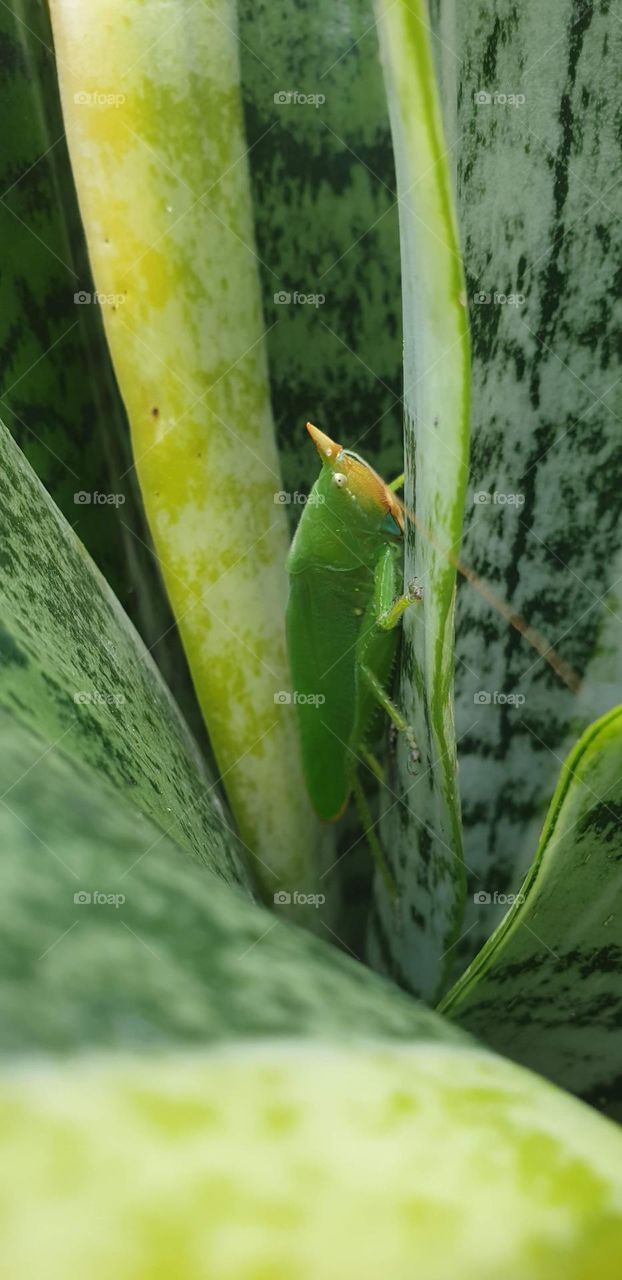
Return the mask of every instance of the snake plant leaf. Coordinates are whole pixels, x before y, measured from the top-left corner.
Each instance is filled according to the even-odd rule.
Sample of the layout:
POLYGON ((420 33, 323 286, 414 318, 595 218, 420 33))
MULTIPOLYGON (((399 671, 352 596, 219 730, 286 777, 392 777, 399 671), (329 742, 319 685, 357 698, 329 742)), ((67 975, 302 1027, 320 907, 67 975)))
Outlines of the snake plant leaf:
MULTIPOLYGON (((0 824, 6 928, 3 932, 0 992, 0 1049, 5 1055, 81 1051, 87 1048, 188 1046, 252 1036, 384 1037, 463 1044, 469 1037, 336 949, 327 929, 323 941, 286 923, 184 856, 183 846, 140 812, 132 795, 126 797, 88 763, 70 758, 63 741, 53 750, 41 735, 17 726, 5 712, 0 719, 0 824)), ((318 910, 312 903, 300 903, 298 917, 318 910)))
POLYGON ((622 1120, 622 999, 620 993, 622 959, 622 708, 617 708, 597 721, 580 739, 564 765, 533 865, 524 885, 500 926, 442 1005, 448 1015, 503 1053, 543 1074, 608 1113, 622 1120))
POLYGON ((167 831, 190 854, 229 881, 250 886, 245 850, 234 832, 192 738, 152 659, 93 562, 34 474, 5 427, 0 425, 0 527, 2 531, 2 559, 0 565, 1 627, 0 706, 43 739, 43 751, 61 750, 71 759, 88 765, 153 820, 163 835, 167 831))
MULTIPOLYGON (((589 687, 591 660, 600 650, 600 632, 606 619, 616 628, 615 655, 622 650, 622 614, 609 615, 608 596, 619 581, 622 538, 621 319, 619 287, 622 248, 618 232, 622 205, 618 95, 622 26, 613 6, 562 1, 551 7, 529 0, 517 7, 471 0, 456 6, 441 0, 433 9, 449 135, 458 140, 457 203, 467 269, 473 345, 473 436, 463 558, 541 634, 589 687)), ((617 655, 607 677, 601 666, 597 698, 577 698, 546 663, 467 585, 459 591, 457 619, 456 717, 464 809, 466 862, 472 870, 464 944, 455 951, 460 968, 495 926, 502 911, 476 905, 472 895, 481 886, 503 893, 516 892, 528 868, 562 758, 585 727, 620 700, 617 655)))
POLYGON ((490 1054, 435 1045, 346 1047, 273 1041, 210 1052, 83 1056, 66 1064, 45 1062, 19 1077, 7 1070, 0 1077, 2 1125, 0 1187, 3 1202, 2 1263, 6 1275, 138 1280, 173 1274, 183 1280, 206 1276, 222 1279, 373 1280, 382 1273, 394 1280, 454 1280, 617 1280, 622 1242, 622 1136, 616 1126, 544 1081, 490 1054))
POLYGON ((272 399, 285 488, 294 497, 286 509, 294 522, 301 510, 300 501, 316 479, 316 462, 302 425, 309 419, 362 453, 389 480, 402 471, 402 336, 399 241, 395 176, 387 105, 379 57, 372 0, 322 0, 297 7, 294 20, 288 0, 274 0, 268 5, 239 0, 241 74, 262 296, 268 328, 267 341, 272 399))
POLYGON ((464 875, 452 705, 453 698, 455 562, 459 550, 467 472, 469 429, 469 342, 459 244, 453 213, 451 185, 424 4, 381 3, 377 5, 379 35, 391 117, 399 196, 403 287, 406 495, 407 525, 405 568, 407 582, 416 578, 424 598, 404 615, 401 704, 414 730, 420 757, 417 765, 407 744, 400 744, 381 835, 397 886, 398 902, 393 905, 382 885, 377 884, 377 906, 371 929, 371 954, 375 963, 430 1000, 438 993, 464 907, 464 875))
POLYGON ((19 0, 0 7, 0 72, 3 96, 3 144, 0 150, 0 365, 2 372, 0 411, 29 461, 92 556, 154 655, 195 732, 201 723, 183 655, 153 556, 145 544, 148 537, 131 459, 127 420, 116 386, 93 288, 65 140, 47 6, 38 0, 19 0))
MULTIPOLYGON (((395 176, 387 103, 379 57, 372 0, 323 0, 297 7, 294 20, 288 0, 271 0, 270 5, 257 5, 254 0, 239 0, 240 64, 260 279, 266 324, 271 395, 285 491, 292 498, 285 508, 293 530, 317 474, 317 462, 303 425, 309 419, 365 456, 388 481, 403 471, 402 392, 402 336, 399 237, 395 176)), ((340 936, 358 955, 364 956, 372 862, 352 805, 336 827, 337 850, 323 883, 348 906, 340 915, 340 936)))
POLYGON ((287 529, 271 415, 240 91, 235 7, 231 0, 219 0, 212 6, 179 0, 170 6, 99 0, 87 6, 53 0, 51 10, 67 136, 95 282, 111 304, 103 309, 107 338, 131 425, 134 454, 150 528, 218 764, 243 839, 255 854, 265 889, 272 893, 280 881, 300 890, 311 880, 321 835, 305 791, 299 757, 284 634, 287 529))

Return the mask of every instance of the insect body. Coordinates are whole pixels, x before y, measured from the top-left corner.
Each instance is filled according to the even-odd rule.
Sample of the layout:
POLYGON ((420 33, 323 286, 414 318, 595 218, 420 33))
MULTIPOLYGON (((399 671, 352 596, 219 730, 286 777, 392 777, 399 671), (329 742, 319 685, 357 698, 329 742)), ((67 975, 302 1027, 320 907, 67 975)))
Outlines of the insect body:
POLYGON ((365 806, 355 770, 361 756, 368 759, 365 744, 376 711, 380 705, 403 732, 409 728, 385 691, 395 655, 400 617, 418 594, 402 594, 403 507, 392 491, 369 465, 309 423, 307 428, 322 459, 322 468, 306 504, 288 558, 290 589, 287 617, 288 641, 305 778, 313 806, 323 820, 334 821, 344 812, 352 791, 365 806))

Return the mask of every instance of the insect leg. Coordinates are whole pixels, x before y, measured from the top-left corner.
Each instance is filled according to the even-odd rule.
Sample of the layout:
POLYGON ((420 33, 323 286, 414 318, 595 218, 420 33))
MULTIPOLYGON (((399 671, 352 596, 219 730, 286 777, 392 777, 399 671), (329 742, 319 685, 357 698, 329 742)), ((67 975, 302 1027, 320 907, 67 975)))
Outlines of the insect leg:
POLYGON ((405 735, 415 763, 419 761, 420 755, 414 735, 410 726, 398 708, 390 698, 380 681, 368 666, 361 664, 360 669, 360 675, 375 698, 397 729, 405 735))
POLYGON ((398 581, 395 552, 392 547, 387 547, 379 558, 375 571, 374 584, 374 603, 376 624, 383 630, 390 630, 397 626, 404 611, 412 604, 421 598, 421 591, 414 585, 407 593, 396 596, 398 581))
POLYGON ((409 725, 399 710, 395 705, 372 670, 367 665, 361 665, 360 670, 361 676, 379 704, 399 731, 405 733, 409 733, 409 725))
POLYGON ((361 758, 375 776, 380 784, 385 784, 385 775, 384 770, 380 762, 374 754, 365 747, 361 745, 359 752, 361 758))
POLYGON ((374 831, 371 814, 355 768, 352 780, 352 789, 360 820, 373 857, 379 872, 392 899, 397 899, 397 890, 393 877, 385 859, 382 849, 374 831))

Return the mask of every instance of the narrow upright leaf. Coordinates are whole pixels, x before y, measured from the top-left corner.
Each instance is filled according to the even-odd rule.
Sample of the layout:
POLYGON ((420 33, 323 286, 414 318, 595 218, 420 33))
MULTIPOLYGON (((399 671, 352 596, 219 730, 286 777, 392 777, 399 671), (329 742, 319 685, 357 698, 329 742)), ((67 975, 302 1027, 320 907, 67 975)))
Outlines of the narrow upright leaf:
POLYGON ((397 905, 392 905, 380 883, 371 941, 373 960, 419 993, 432 998, 442 982, 448 952, 456 937, 465 898, 452 705, 453 692, 455 560, 459 551, 466 480, 469 431, 469 345, 462 270, 447 157, 440 116, 425 3, 378 1, 378 25, 392 125, 399 197, 403 287, 406 507, 412 518, 407 521, 406 582, 416 578, 424 598, 404 615, 401 702, 414 729, 421 757, 417 765, 405 743, 401 743, 381 835, 399 892, 397 905))
POLYGON ((0 7, 0 77, 3 105, 3 134, 0 159, 0 411, 11 432, 63 514, 69 520, 150 649, 196 733, 202 726, 183 654, 152 551, 144 544, 148 537, 135 473, 131 469, 131 448, 126 416, 115 380, 91 277, 64 132, 48 8, 41 0, 16 0, 0 7))
POLYGON ((244 840, 258 857, 258 871, 271 894, 280 881, 297 888, 310 880, 321 836, 302 782, 284 636, 287 534, 282 488, 271 417, 240 93, 235 4, 221 0, 212 5, 180 0, 168 5, 96 0, 86 5, 54 0, 51 7, 68 140, 95 280, 110 302, 104 309, 107 336, 131 425, 135 458, 150 526, 220 770, 244 840))

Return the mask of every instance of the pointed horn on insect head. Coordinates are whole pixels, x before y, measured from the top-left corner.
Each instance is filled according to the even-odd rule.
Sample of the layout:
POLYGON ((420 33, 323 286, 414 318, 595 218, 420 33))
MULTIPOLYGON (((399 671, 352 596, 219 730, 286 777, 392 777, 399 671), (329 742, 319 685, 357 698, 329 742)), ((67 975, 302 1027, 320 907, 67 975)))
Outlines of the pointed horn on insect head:
POLYGON ((341 472, 345 476, 349 491, 362 507, 379 512, 392 517, 397 527, 394 532, 404 532, 404 520, 402 503, 369 464, 352 452, 348 451, 311 423, 306 423, 306 428, 314 443, 323 463, 332 470, 341 472))
POLYGON ((339 455, 343 454, 343 446, 335 442, 327 435, 311 423, 307 421, 306 428, 323 462, 334 469, 336 465, 336 461, 339 455))

